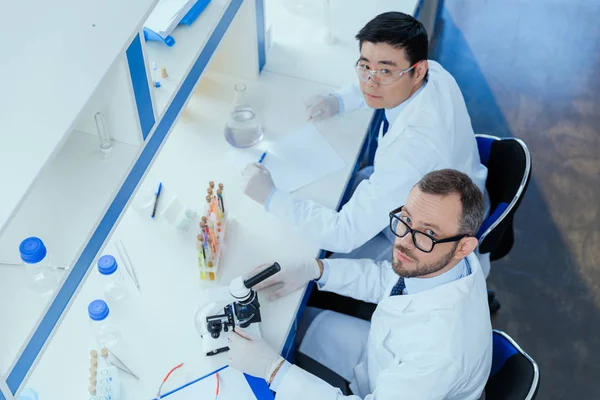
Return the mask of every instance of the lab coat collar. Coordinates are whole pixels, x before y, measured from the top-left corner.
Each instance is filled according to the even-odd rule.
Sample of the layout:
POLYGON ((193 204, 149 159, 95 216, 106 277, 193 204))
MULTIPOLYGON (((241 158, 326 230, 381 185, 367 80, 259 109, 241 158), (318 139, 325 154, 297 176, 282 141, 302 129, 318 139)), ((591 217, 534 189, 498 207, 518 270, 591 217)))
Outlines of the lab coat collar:
POLYGON ((421 278, 417 277, 413 278, 405 278, 404 282, 406 286, 405 294, 415 294, 423 291, 432 289, 436 287, 456 280, 468 275, 467 270, 467 266, 465 260, 463 259, 452 268, 440 275, 429 278, 421 278))
MULTIPOLYGON (((470 274, 457 280, 417 293, 397 296, 390 296, 383 298, 379 305, 384 309, 388 309, 394 312, 428 311, 454 308, 454 304, 467 293, 472 291, 476 281, 480 279, 484 280, 482 270, 477 256, 472 252, 466 259, 471 270, 470 274)), ((395 282, 391 282, 387 291, 389 293, 395 282)))
POLYGON ((410 97, 406 100, 397 106, 391 109, 386 109, 385 112, 386 118, 391 125, 397 119, 403 109, 421 93, 424 88, 427 84, 426 80, 423 85, 410 97))

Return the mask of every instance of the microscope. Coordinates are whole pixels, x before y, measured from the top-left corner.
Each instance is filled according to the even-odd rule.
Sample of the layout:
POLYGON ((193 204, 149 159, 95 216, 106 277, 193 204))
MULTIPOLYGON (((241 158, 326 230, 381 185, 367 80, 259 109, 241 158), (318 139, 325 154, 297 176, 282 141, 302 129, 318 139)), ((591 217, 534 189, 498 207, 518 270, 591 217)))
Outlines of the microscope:
POLYGON ((251 288, 280 271, 280 265, 276 262, 255 275, 244 280, 243 277, 238 277, 231 281, 228 294, 222 295, 220 299, 213 300, 199 308, 195 317, 196 328, 202 337, 203 352, 209 357, 229 350, 226 333, 238 326, 247 330, 256 336, 260 336, 259 322, 261 322, 260 306, 257 293, 251 288))

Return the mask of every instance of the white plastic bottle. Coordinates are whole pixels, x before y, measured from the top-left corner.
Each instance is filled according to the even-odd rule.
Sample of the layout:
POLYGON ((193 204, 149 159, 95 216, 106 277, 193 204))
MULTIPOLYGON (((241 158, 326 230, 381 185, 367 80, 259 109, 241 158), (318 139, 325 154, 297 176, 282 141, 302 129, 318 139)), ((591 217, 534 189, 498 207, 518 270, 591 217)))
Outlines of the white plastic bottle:
POLYGON ((127 296, 128 291, 124 283, 124 277, 119 268, 116 259, 111 255, 105 255, 100 257, 97 264, 101 279, 103 280, 104 292, 107 301, 113 304, 127 296))
POLYGON ((92 331, 99 345, 108 348, 113 347, 117 344, 121 337, 120 332, 113 326, 109 317, 110 310, 107 304, 104 300, 98 299, 91 302, 88 307, 88 314, 90 318, 92 331))
POLYGON ((29 237, 22 241, 19 248, 21 258, 24 263, 24 269, 30 281, 31 288, 35 291, 41 294, 45 294, 54 291, 57 287, 59 279, 59 273, 56 265, 52 263, 47 253, 47 250, 42 240, 37 237, 29 237))

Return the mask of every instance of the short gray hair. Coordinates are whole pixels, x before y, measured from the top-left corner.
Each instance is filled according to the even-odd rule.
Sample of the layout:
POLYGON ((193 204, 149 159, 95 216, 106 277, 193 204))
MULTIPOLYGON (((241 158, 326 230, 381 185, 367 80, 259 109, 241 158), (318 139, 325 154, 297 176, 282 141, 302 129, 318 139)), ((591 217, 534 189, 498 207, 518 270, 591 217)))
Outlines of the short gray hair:
POLYGON ((416 185, 422 193, 437 195, 446 195, 455 193, 459 194, 462 206, 462 214, 459 223, 459 230, 458 234, 467 234, 474 237, 483 221, 484 207, 483 195, 481 191, 466 174, 452 169, 443 169, 441 170, 433 171, 425 175, 416 185))

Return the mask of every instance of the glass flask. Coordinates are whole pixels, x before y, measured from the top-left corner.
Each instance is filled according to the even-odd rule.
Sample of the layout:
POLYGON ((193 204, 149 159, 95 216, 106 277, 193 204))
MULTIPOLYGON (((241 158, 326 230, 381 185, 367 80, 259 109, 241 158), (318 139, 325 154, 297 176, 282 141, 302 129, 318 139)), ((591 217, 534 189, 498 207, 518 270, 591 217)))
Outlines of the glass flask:
POLYGON ((263 137, 263 130, 254 110, 250 105, 246 97, 246 86, 243 84, 235 84, 235 102, 224 131, 224 136, 228 143, 237 148, 244 148, 252 146, 260 142, 263 137))

